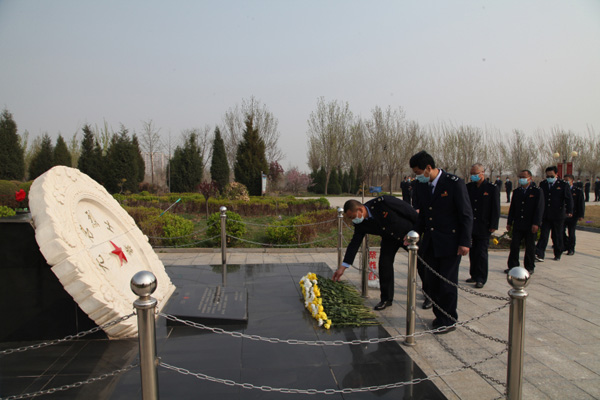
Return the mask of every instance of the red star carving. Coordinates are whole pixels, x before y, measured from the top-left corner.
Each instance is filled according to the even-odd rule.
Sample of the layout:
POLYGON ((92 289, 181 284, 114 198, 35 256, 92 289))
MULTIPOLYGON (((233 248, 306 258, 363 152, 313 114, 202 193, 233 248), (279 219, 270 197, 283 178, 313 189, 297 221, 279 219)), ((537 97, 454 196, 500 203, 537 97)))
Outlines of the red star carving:
POLYGON ((122 249, 116 245, 111 241, 109 242, 112 244, 115 249, 110 253, 112 253, 118 256, 122 267, 123 264, 123 260, 125 260, 127 263, 127 259, 122 249))

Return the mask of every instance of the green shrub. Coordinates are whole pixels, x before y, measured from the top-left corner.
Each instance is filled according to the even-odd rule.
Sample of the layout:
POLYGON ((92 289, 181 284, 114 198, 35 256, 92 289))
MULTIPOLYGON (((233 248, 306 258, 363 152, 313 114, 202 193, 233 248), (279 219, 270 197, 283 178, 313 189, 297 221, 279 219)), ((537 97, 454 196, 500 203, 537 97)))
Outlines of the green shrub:
POLYGON ((168 213, 161 216, 162 210, 156 208, 146 207, 130 207, 124 206, 125 209, 135 221, 142 232, 149 237, 150 244, 153 246, 180 246, 190 244, 196 240, 193 235, 194 229, 194 223, 182 217, 168 213))
MULTIPOLYGON (((241 239, 246 232, 246 225, 242 223, 242 219, 240 215, 231 211, 226 211, 226 232, 228 236, 227 239, 227 244, 233 244, 236 240, 231 237, 232 235, 241 239)), ((207 231, 207 236, 211 237, 218 236, 213 240, 219 247, 221 244, 221 228, 220 213, 217 212, 210 215, 207 221, 208 228, 207 231)))
POLYGON ((0 218, 3 217, 5 217, 14 216, 16 213, 12 208, 4 206, 0 206, 0 218))
POLYGON ((268 243, 277 244, 300 244, 310 242, 316 237, 318 233, 330 232, 331 230, 336 228, 336 220, 337 212, 334 210, 320 210, 318 211, 308 212, 288 219, 284 221, 277 221, 268 227, 266 232, 268 243), (331 221, 328 223, 323 223, 327 221, 331 221))

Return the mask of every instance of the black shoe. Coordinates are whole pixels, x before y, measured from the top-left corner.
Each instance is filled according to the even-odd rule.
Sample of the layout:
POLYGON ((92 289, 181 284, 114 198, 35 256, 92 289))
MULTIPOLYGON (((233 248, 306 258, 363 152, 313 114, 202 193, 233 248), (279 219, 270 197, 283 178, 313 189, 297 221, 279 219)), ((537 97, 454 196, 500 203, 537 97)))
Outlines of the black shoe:
POLYGON ((533 275, 534 274, 534 270, 529 270, 528 268, 527 272, 528 270, 529 275, 533 275))
POLYGON ((504 270, 504 273, 507 274, 510 272, 510 268, 508 268, 504 270))
POLYGON ((570 256, 574 255, 574 250, 571 250, 567 252, 567 255, 570 256))
POLYGON ((423 303, 422 308, 425 309, 430 309, 434 306, 433 305, 432 301, 426 298, 424 302, 423 303))
POLYGON ((471 278, 469 278, 464 281, 468 283, 472 283, 476 282, 475 279, 471 278))
POLYGON ((435 330, 441 328, 445 328, 441 330, 433 333, 435 334, 445 334, 456 330, 456 326, 448 326, 442 325, 436 318, 432 323, 432 329, 435 330))
POLYGON ((552 259, 555 261, 560 261, 561 257, 562 256, 556 256, 552 259))
POLYGON ((475 287, 476 288, 482 288, 484 287, 484 283, 480 282, 476 282, 475 287))
POLYGON ((544 262, 544 259, 539 257, 540 256, 535 255, 535 261, 538 262, 544 262))
POLYGON ((377 310, 382 310, 388 307, 392 306, 392 301, 382 301, 375 305, 374 309, 377 310))

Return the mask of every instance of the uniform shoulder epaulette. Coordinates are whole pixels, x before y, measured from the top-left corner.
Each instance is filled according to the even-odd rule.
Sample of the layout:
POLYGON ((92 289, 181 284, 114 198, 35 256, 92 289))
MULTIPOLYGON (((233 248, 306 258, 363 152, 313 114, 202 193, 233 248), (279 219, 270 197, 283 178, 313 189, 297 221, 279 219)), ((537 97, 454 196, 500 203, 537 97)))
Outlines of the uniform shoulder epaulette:
POLYGON ((379 202, 384 201, 384 196, 379 196, 381 197, 378 197, 376 201, 378 201, 379 202))
POLYGON ((446 175, 448 178, 449 179, 453 181, 458 182, 460 178, 457 176, 453 174, 447 172, 446 175))

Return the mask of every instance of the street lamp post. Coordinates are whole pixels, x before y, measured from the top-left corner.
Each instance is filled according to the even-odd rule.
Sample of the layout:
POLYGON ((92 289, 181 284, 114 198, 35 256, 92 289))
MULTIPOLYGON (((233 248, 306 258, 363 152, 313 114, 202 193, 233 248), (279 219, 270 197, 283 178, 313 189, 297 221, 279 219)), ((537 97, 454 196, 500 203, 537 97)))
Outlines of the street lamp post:
MULTIPOLYGON (((562 162, 563 163, 559 163, 559 177, 564 180, 564 176, 569 173, 567 159, 565 155, 563 155, 562 162)), ((578 152, 574 150, 570 153, 571 159, 571 169, 573 169, 573 163, 574 159, 578 156, 578 152)), ((560 152, 556 152, 552 155, 555 160, 559 160, 561 156, 560 152)))

